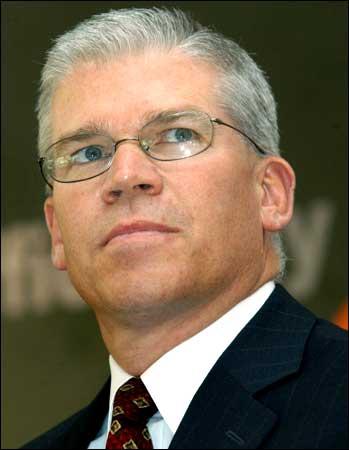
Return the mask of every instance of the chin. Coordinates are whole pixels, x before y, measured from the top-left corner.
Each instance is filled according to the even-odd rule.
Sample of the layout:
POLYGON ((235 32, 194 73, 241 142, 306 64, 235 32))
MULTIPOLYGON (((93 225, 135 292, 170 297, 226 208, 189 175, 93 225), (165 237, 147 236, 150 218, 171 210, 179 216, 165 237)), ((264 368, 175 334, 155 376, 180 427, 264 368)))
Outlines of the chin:
POLYGON ((128 319, 142 321, 145 325, 161 321, 165 321, 179 315, 183 312, 190 310, 197 301, 192 295, 195 290, 195 283, 191 283, 188 277, 183 278, 177 275, 173 274, 171 278, 167 277, 153 280, 150 278, 143 280, 133 280, 133 283, 122 283, 121 287, 118 283, 111 284, 108 289, 104 288, 99 297, 99 307, 110 312, 113 311, 120 316, 128 319))

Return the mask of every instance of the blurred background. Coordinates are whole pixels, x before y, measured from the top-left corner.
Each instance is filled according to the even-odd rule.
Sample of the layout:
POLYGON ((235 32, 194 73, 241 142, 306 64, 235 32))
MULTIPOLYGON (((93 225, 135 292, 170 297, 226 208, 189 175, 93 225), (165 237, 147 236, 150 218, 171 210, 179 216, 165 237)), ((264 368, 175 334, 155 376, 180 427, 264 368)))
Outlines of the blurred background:
POLYGON ((66 274, 57 271, 51 266, 49 239, 43 216, 44 187, 36 161, 37 122, 34 111, 41 68, 54 38, 93 14, 126 7, 177 6, 190 11, 196 19, 233 38, 246 49, 267 74, 277 100, 283 156, 291 163, 297 175, 295 218, 284 234, 285 245, 290 259, 285 284, 295 297, 319 316, 347 327, 345 316, 347 305, 347 11, 347 2, 267 2, 263 1, 145 2, 62 2, 2 1, 2 115, 1 152, 2 222, 1 226, 2 258, 1 286, 2 306, 2 448, 15 448, 38 435, 87 404, 96 394, 109 374, 107 355, 93 314, 69 284, 66 274))

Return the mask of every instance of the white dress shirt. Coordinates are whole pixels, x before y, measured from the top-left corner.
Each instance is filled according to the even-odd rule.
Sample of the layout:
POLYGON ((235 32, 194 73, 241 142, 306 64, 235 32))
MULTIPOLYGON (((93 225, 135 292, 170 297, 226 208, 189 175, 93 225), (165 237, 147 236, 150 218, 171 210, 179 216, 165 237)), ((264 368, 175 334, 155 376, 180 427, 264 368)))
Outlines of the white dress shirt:
MULTIPOLYGON (((167 449, 193 397, 216 362, 225 350, 259 310, 275 288, 275 283, 271 281, 261 287, 251 295, 239 303, 217 320, 195 335, 172 349, 161 357, 140 376, 143 382, 158 408, 158 412, 149 420, 147 424, 152 440, 154 449, 167 449)), ((109 411, 97 436, 89 445, 88 449, 105 449, 107 438, 111 423, 113 402, 115 394, 119 387, 132 377, 121 368, 110 355, 109 360, 111 375, 111 387, 109 403, 109 411)))

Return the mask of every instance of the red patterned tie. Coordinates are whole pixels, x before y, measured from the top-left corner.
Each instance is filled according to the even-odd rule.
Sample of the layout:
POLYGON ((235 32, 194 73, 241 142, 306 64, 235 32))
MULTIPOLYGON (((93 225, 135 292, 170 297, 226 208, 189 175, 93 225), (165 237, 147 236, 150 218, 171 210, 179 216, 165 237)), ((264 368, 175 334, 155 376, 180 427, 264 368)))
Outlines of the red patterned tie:
POLYGON ((156 412, 157 408, 154 402, 140 378, 132 378, 118 389, 114 399, 111 426, 107 440, 106 449, 152 449, 153 447, 150 435, 146 425, 148 421, 156 412))

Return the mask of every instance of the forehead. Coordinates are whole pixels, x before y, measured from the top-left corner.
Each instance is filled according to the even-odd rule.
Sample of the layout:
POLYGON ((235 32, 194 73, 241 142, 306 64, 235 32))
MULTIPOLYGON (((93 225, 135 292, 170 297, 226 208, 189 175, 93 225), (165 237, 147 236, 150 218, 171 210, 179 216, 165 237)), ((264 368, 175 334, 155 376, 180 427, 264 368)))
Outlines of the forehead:
POLYGON ((120 58, 107 63, 85 63, 77 66, 59 85, 53 98, 52 109, 52 121, 54 138, 58 138, 80 127, 86 123, 108 123, 110 128, 129 132, 144 125, 144 120, 153 112, 159 112, 163 110, 178 110, 196 107, 213 115, 217 110, 215 95, 215 88, 217 80, 217 74, 213 67, 207 63, 195 59, 178 51, 174 51, 167 54, 153 51, 139 56, 129 56, 120 58))

